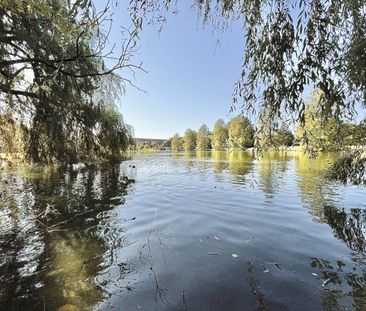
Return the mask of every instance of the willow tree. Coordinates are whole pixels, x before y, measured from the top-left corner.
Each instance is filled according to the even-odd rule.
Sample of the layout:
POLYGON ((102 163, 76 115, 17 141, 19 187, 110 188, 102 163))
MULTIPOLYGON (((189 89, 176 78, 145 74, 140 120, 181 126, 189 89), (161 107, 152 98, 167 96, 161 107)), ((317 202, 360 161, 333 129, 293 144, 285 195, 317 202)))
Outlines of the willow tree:
POLYGON ((335 118, 325 118, 320 111, 322 110, 321 103, 322 92, 318 90, 314 92, 310 98, 305 111, 305 125, 299 124, 296 131, 296 138, 300 141, 305 141, 301 138, 305 137, 306 141, 305 142, 308 149, 315 152, 322 150, 337 150, 342 146, 345 132, 343 130, 343 123, 339 123, 335 118))
POLYGON ((288 147, 293 145, 294 139, 295 138, 288 125, 284 122, 282 122, 277 130, 275 134, 274 141, 274 146, 277 147, 285 146, 288 147))
MULTIPOLYGON (((244 32, 243 41, 243 62, 241 74, 234 88, 233 99, 235 106, 240 105, 243 110, 260 112, 267 109, 273 117, 284 113, 299 122, 305 123, 305 113, 304 90, 309 85, 322 91, 322 114, 326 117, 333 116, 337 121, 354 113, 355 103, 360 102, 366 108, 366 17, 365 2, 361 0, 313 0, 309 1, 269 0, 196 0, 191 2, 202 17, 204 23, 212 23, 218 30, 225 30, 232 20, 242 23, 244 32)), ((137 27, 142 27, 144 21, 165 22, 165 14, 179 5, 179 1, 165 0, 131 0, 131 16, 137 27)))
POLYGON ((266 150, 270 148, 277 148, 287 146, 287 147, 292 145, 294 140, 294 136, 290 130, 288 124, 282 119, 278 117, 274 117, 267 111, 262 111, 257 121, 255 135, 255 141, 254 145, 260 147, 260 150, 266 150))
POLYGON ((116 102, 114 97, 123 93, 124 83, 129 81, 118 75, 118 71, 127 68, 133 69, 140 67, 130 64, 130 58, 136 48, 136 32, 126 32, 122 35, 121 44, 118 48, 118 53, 108 49, 108 29, 112 16, 111 7, 106 7, 98 11, 91 0, 66 1, 62 0, 30 0, 24 1, 2 0, 0 4, 0 96, 2 109, 17 116, 25 128, 26 154, 29 160, 37 162, 74 161, 99 152, 111 146, 108 142, 101 147, 95 136, 98 132, 112 131, 111 135, 118 133, 123 135, 116 140, 122 148, 126 148, 125 129, 121 133, 121 118, 116 119, 117 113, 111 113, 109 106, 116 102), (116 127, 110 126, 113 120, 117 122, 116 127), (106 125, 105 129, 99 130, 102 125, 106 125))
POLYGON ((349 133, 351 133, 351 135, 347 137, 349 142, 349 145, 366 145, 366 118, 358 124, 356 125, 350 125, 351 129, 350 128, 349 133))

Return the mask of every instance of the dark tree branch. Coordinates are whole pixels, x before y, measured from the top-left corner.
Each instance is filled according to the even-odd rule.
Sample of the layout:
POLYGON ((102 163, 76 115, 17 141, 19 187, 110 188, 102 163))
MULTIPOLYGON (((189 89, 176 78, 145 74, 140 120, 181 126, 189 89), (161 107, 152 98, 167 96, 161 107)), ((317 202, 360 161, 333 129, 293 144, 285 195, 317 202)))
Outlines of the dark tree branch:
POLYGON ((0 91, 5 93, 17 96, 19 95, 32 98, 36 98, 40 97, 35 93, 29 92, 28 91, 16 90, 10 89, 5 86, 0 86, 0 91))

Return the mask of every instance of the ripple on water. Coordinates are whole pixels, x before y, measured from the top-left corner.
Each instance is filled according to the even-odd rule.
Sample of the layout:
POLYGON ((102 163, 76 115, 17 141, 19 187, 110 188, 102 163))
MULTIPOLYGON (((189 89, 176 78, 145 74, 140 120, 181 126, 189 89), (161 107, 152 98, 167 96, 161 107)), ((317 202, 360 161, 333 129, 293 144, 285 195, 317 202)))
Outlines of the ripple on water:
POLYGON ((2 253, 0 267, 3 271, 0 280, 0 309, 21 310, 27 308, 31 310, 55 310, 64 304, 73 304, 84 310, 136 310, 273 310, 365 309, 366 305, 365 277, 365 188, 325 182, 319 174, 329 156, 319 157, 316 162, 297 156, 269 155, 258 161, 245 153, 198 153, 194 154, 148 154, 138 155, 120 165, 102 165, 91 168, 81 168, 45 170, 18 169, 2 173, 1 179, 10 181, 0 200, 0 248, 2 253), (127 184, 125 175, 137 181, 127 184))

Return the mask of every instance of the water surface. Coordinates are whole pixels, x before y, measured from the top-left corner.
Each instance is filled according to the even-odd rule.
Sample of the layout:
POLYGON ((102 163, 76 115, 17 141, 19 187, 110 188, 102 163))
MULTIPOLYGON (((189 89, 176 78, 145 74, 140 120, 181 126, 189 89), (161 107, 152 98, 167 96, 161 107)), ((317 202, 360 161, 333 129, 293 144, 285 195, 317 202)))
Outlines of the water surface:
POLYGON ((138 154, 121 164, 72 167, 63 169, 18 167, 6 169, 0 173, 1 194, 0 199, 0 310, 54 310, 66 304, 76 305, 80 310, 316 310, 366 310, 366 261, 365 254, 366 188, 325 181, 321 173, 333 160, 334 154, 322 154, 314 161, 300 154, 271 153, 258 160, 244 152, 199 152, 189 154, 138 154))

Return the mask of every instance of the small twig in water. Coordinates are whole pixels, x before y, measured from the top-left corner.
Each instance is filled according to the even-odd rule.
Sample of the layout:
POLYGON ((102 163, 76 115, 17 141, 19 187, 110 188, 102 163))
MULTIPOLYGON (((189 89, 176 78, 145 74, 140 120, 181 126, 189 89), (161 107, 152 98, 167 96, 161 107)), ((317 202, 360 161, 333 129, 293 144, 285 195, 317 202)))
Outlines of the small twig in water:
POLYGON ((208 255, 222 255, 222 253, 216 252, 208 252, 208 255))
POLYGON ((184 289, 182 292, 182 299, 185 306, 188 307, 187 302, 186 304, 185 293, 187 289, 184 289))

